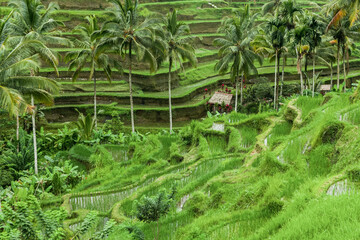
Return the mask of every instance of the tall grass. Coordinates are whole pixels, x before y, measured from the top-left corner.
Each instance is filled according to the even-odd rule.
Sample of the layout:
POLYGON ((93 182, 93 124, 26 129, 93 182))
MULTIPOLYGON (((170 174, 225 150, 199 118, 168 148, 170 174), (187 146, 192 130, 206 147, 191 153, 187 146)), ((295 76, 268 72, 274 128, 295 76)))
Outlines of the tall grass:
POLYGON ((241 126, 239 130, 241 135, 241 143, 242 147, 247 148, 251 147, 256 141, 257 134, 258 134, 256 129, 249 127, 245 126, 241 126))
POLYGON ((356 194, 346 195, 335 197, 325 197, 318 200, 314 200, 310 202, 304 211, 290 219, 287 224, 280 229, 278 233, 271 237, 271 239, 342 239, 358 239, 360 235, 360 195, 356 194))
POLYGON ((209 146, 209 150, 211 154, 224 154, 227 146, 226 140, 224 136, 210 135, 211 136, 207 136, 207 139, 206 137, 209 146))
POLYGON ((313 97, 315 98, 304 96, 302 96, 298 98, 296 102, 296 106, 302 111, 302 117, 303 119, 308 115, 310 111, 320 106, 323 101, 323 97, 321 96, 313 97))

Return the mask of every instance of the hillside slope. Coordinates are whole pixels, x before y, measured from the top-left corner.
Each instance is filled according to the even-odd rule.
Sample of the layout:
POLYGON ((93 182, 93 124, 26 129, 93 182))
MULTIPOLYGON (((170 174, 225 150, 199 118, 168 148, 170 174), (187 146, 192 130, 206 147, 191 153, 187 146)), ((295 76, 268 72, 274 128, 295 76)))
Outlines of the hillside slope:
MULTIPOLYGON (((135 200, 140 200, 142 196, 153 196, 163 189, 169 190, 175 185, 177 189, 175 200, 176 205, 167 216, 160 219, 160 239, 268 239, 345 239, 355 239, 359 236, 357 231, 359 224, 359 199, 357 193, 360 170, 359 160, 360 152, 360 137, 359 126, 360 103, 350 103, 350 96, 346 94, 330 94, 323 97, 294 97, 285 104, 279 113, 267 112, 254 115, 231 114, 193 122, 178 134, 170 136, 165 134, 149 135, 141 141, 124 146, 105 146, 112 154, 114 161, 107 161, 101 168, 97 168, 70 194, 64 196, 62 205, 79 217, 68 220, 71 229, 77 222, 81 222, 86 212, 94 210, 121 223, 130 223, 136 225, 145 233, 146 239, 152 239, 154 224, 142 223, 134 219, 135 200), (213 124, 224 124, 225 131, 217 131, 213 124), (184 155, 184 160, 177 158, 176 154, 184 155)), ((97 156, 103 159, 107 156, 97 156)))

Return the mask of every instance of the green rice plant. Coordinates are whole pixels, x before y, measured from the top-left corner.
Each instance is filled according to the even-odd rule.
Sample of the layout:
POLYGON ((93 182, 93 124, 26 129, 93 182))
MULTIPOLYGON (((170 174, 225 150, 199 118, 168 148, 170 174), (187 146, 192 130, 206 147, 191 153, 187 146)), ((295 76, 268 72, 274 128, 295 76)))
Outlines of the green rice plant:
POLYGON ((212 135, 210 135, 206 137, 206 139, 208 143, 209 149, 211 154, 224 154, 227 146, 226 140, 224 136, 212 135))
POLYGON ((258 134, 257 130, 253 128, 245 126, 241 126, 239 130, 241 135, 241 147, 243 147, 245 149, 250 148, 256 142, 256 138, 258 134))
POLYGON ((315 149, 310 152, 308 161, 309 167, 309 174, 312 176, 323 176, 328 174, 331 170, 332 164, 331 159, 331 155, 334 150, 334 146, 330 144, 324 144, 326 145, 321 145, 319 146, 315 149))
POLYGON ((170 135, 162 135, 158 137, 159 140, 161 144, 161 147, 157 154, 157 158, 167 160, 170 158, 170 153, 171 155, 170 149, 171 145, 177 141, 178 140, 178 136, 173 134, 174 135, 170 135))
POLYGON ((309 138, 305 135, 301 135, 301 136, 293 138, 287 139, 288 143, 286 145, 285 149, 277 157, 279 161, 288 163, 292 163, 297 162, 298 158, 302 157, 309 148, 311 146, 310 143, 310 138, 309 138))
POLYGON ((235 128, 231 127, 229 129, 230 133, 229 135, 228 146, 227 151, 230 152, 238 152, 242 150, 241 144, 240 144, 242 140, 242 137, 239 130, 235 128))
POLYGON ((360 199, 358 194, 352 194, 348 195, 346 194, 338 197, 324 197, 312 200, 304 210, 304 211, 299 214, 293 216, 279 231, 279 232, 272 236, 271 239, 356 239, 360 234, 360 199))
POLYGON ((302 118, 305 119, 307 115, 308 115, 310 111, 320 106, 323 101, 323 99, 322 95, 312 98, 312 97, 303 96, 299 97, 296 102, 296 106, 302 111, 302 118))
POLYGON ((289 134, 290 134, 292 128, 292 124, 286 121, 275 125, 271 132, 267 137, 266 140, 268 145, 272 148, 273 148, 278 144, 280 143, 285 139, 283 138, 289 134))

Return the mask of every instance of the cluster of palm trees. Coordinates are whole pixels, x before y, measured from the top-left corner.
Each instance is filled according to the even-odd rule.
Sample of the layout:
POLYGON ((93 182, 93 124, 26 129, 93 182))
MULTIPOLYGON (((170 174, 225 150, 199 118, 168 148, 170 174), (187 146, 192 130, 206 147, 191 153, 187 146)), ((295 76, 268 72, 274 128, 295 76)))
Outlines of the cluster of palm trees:
POLYGON ((14 10, 0 22, 0 60, 1 64, 0 71, 0 107, 17 117, 17 133, 19 129, 19 115, 26 112, 32 113, 35 165, 35 171, 37 175, 37 152, 35 120, 36 109, 35 102, 49 104, 53 102, 52 94, 57 93, 60 87, 54 80, 38 76, 39 69, 43 63, 50 64, 58 75, 57 66, 60 59, 50 46, 75 46, 83 50, 70 52, 64 57, 69 64, 69 70, 73 70, 73 81, 76 81, 83 68, 90 66, 90 72, 89 79, 94 81, 94 123, 97 127, 96 80, 96 70, 101 68, 110 82, 113 67, 122 72, 123 66, 111 56, 117 54, 124 58, 128 68, 132 132, 135 132, 132 84, 132 70, 134 61, 146 61, 149 65, 150 71, 156 71, 167 59, 169 64, 169 96, 170 132, 172 132, 171 88, 171 73, 176 66, 183 68, 183 61, 187 61, 194 66, 197 61, 188 26, 178 22, 176 10, 171 11, 166 18, 158 18, 144 19, 138 16, 138 1, 127 0, 123 1, 117 0, 109 0, 113 5, 108 21, 99 26, 95 16, 86 17, 87 23, 78 25, 74 30, 78 37, 72 40, 60 37, 58 30, 64 24, 51 18, 51 14, 58 9, 58 5, 51 2, 47 8, 38 0, 10 0, 9 4, 14 10))
MULTIPOLYGON (((89 79, 94 81, 94 122, 97 126, 96 81, 96 71, 101 68, 110 82, 112 78, 112 69, 122 72, 126 65, 128 69, 131 121, 132 132, 135 132, 132 84, 132 72, 134 62, 143 61, 147 63, 151 72, 156 71, 164 62, 168 62, 169 76, 169 104, 170 132, 172 132, 171 73, 178 66, 183 69, 183 62, 187 61, 194 66, 197 62, 189 26, 179 22, 176 10, 171 10, 165 18, 156 17, 145 19, 139 16, 138 0, 109 0, 113 6, 107 21, 100 25, 95 16, 86 17, 87 23, 77 26, 74 30, 78 38, 71 40, 61 37, 58 31, 64 24, 53 19, 51 15, 59 6, 51 2, 47 8, 38 0, 10 0, 9 5, 14 9, 0 21, 0 106, 16 117, 19 130, 19 115, 26 112, 32 114, 35 161, 35 174, 37 169, 35 118, 36 111, 35 102, 49 104, 53 102, 52 95, 60 89, 55 80, 39 76, 39 69, 44 63, 53 67, 56 74, 59 57, 50 47, 55 46, 76 46, 82 50, 67 53, 65 59, 69 64, 69 70, 73 70, 73 78, 75 82, 84 67, 90 67, 89 79), (113 58, 114 53, 126 60, 121 63, 113 58)), ((240 103, 243 104, 243 84, 251 74, 257 74, 256 61, 262 64, 262 58, 268 58, 275 62, 274 108, 278 108, 279 98, 282 94, 286 58, 296 56, 302 95, 306 88, 311 89, 314 97, 316 80, 320 74, 316 74, 316 60, 321 61, 331 69, 331 85, 332 83, 332 65, 337 60, 337 87, 340 87, 340 62, 342 58, 345 88, 350 86, 346 78, 349 62, 349 57, 354 46, 354 41, 359 38, 358 10, 360 6, 360 1, 334 0, 326 5, 319 14, 303 11, 296 5, 295 0, 273 0, 264 5, 262 14, 252 12, 248 4, 241 10, 235 10, 233 16, 224 19, 219 30, 225 36, 214 40, 214 45, 218 47, 220 59, 214 68, 222 74, 230 71, 231 78, 236 82, 236 92, 235 111, 238 107, 238 86, 240 80, 240 103), (307 74, 307 67, 311 59, 313 70, 311 85, 307 74), (280 85, 280 67, 282 63, 282 76, 280 85), (301 70, 305 61, 305 71, 301 70), (262 22, 258 21, 262 17, 262 22)))
MULTIPOLYGON (((350 52, 355 48, 354 40, 358 40, 360 36, 358 18, 359 13, 360 1, 340 0, 333 0, 322 8, 314 4, 314 8, 319 8, 319 13, 304 11, 296 5, 295 0, 273 0, 263 5, 262 14, 250 12, 249 4, 242 10, 236 10, 232 17, 224 19, 219 31, 225 34, 225 37, 215 39, 214 44, 219 47, 220 59, 214 68, 221 73, 227 73, 230 65, 231 78, 235 80, 237 89, 240 74, 242 79, 241 84, 245 81, 250 74, 257 74, 257 70, 254 64, 256 60, 261 64, 261 58, 267 58, 275 62, 274 101, 274 108, 278 110, 279 102, 279 96, 281 96, 284 82, 286 59, 293 56, 297 58, 297 69, 300 78, 301 94, 307 89, 311 90, 313 97, 320 73, 316 73, 316 61, 320 61, 324 65, 329 66, 331 73, 331 85, 333 85, 333 63, 337 60, 337 88, 340 89, 340 59, 343 63, 344 90, 352 85, 346 78, 348 70, 350 52), (312 60, 312 83, 307 74, 308 65, 312 60), (281 85, 280 82, 280 67, 282 63, 281 85), (262 15, 262 20, 258 19, 262 15)), ((243 100, 242 85, 240 95, 240 104, 243 100)), ((235 104, 237 104, 237 91, 236 96, 235 104)))

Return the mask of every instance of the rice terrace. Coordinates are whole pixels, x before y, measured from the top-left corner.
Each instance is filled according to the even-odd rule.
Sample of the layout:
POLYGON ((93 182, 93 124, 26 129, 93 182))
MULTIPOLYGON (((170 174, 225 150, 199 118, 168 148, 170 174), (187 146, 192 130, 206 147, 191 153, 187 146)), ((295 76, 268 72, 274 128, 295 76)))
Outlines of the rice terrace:
POLYGON ((360 0, 56 0, 0 0, 0 240, 94 240, 98 239, 121 240, 154 240, 323 239, 360 239, 360 0))

